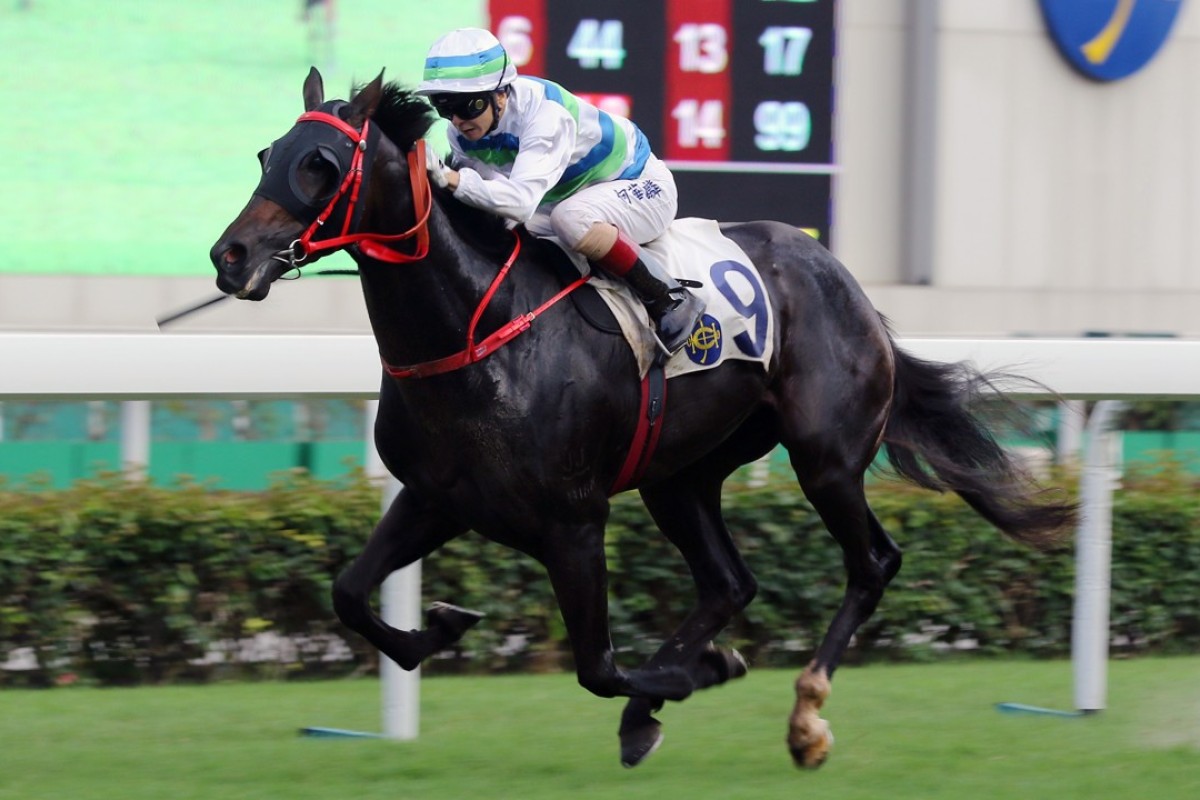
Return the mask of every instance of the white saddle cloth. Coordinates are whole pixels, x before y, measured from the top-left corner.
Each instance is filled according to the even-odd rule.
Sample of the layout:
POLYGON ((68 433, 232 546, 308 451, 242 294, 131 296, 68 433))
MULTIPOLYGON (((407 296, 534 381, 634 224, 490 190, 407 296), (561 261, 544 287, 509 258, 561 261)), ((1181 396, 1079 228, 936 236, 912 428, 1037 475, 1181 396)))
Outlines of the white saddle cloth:
MULTIPOLYGON (((688 341, 667 363, 665 373, 667 378, 716 367, 730 359, 754 361, 766 368, 773 354, 775 321, 765 286, 757 269, 741 248, 721 233, 716 221, 697 218, 682 218, 674 221, 666 234, 644 246, 665 264, 670 276, 702 283, 701 288, 689 289, 705 301, 706 309, 688 341)), ((659 350, 645 308, 625 283, 596 272, 590 281, 613 312, 638 360, 639 374, 644 377, 659 350)), ((590 264, 580 255, 568 251, 582 275, 590 272, 590 264)))

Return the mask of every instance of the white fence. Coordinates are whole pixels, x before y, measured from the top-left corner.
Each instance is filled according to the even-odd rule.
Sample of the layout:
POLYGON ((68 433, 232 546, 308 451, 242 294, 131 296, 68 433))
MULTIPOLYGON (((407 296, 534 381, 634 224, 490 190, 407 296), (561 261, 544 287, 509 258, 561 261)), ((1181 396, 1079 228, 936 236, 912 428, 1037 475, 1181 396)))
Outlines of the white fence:
MULTIPOLYGON (((0 399, 151 399, 184 398, 375 397, 379 386, 379 362, 373 338, 361 335, 78 334, 0 333, 0 399)), ((1014 339, 902 339, 899 344, 914 355, 940 361, 972 360, 984 368, 1006 367, 1042 382, 1067 399, 1200 398, 1200 340, 1146 339, 1014 339)))
MULTIPOLYGON (((42 334, 0 333, 0 400, 110 399, 127 401, 123 407, 122 460, 127 466, 146 465, 149 455, 149 400, 194 398, 253 399, 314 397, 375 398, 382 373, 374 340, 369 336, 349 335, 42 334)), ((1065 399, 1111 400, 1200 398, 1200 341, 1159 339, 1016 339, 904 339, 900 346, 919 357, 942 362, 969 360, 984 370, 1005 369, 1035 380, 1065 399)), ((1076 666, 1076 707, 1090 711, 1104 708, 1109 578, 1109 531, 1112 467, 1099 444, 1104 429, 1103 418, 1115 408, 1105 402, 1092 425, 1092 444, 1083 475, 1086 503, 1079 535, 1076 616, 1073 656, 1076 666)), ((392 738, 413 738, 417 727, 417 677, 384 660, 384 733, 392 738)), ((419 564, 395 576, 384 586, 385 618, 403 629, 419 627, 419 564)), ((367 469, 381 475, 382 468, 368 440, 367 469)), ((1043 390, 1022 383, 1012 391, 1028 396, 1045 395, 1043 390)))

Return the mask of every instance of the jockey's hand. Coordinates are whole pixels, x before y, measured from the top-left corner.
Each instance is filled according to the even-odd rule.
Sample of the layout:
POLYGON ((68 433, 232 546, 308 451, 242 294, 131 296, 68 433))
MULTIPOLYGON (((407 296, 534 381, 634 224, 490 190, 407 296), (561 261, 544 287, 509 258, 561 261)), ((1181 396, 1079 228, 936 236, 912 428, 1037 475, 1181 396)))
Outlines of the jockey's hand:
POLYGON ((426 150, 426 165, 431 181, 441 188, 456 188, 457 180, 450 181, 452 177, 457 178, 453 171, 446 165, 427 140, 422 140, 422 144, 426 150))

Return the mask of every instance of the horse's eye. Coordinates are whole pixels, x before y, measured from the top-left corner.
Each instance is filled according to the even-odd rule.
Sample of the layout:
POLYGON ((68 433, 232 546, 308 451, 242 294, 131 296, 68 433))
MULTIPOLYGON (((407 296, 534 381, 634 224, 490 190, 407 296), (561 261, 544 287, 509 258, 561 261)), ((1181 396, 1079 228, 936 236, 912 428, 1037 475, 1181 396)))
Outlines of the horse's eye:
POLYGON ((326 156, 317 149, 304 156, 297 167, 298 186, 311 198, 319 200, 326 198, 336 190, 339 174, 339 167, 337 163, 326 156))
POLYGON ((337 164, 328 158, 319 150, 316 150, 306 156, 302 162, 304 168, 316 171, 327 172, 329 171, 336 172, 338 168, 337 164))

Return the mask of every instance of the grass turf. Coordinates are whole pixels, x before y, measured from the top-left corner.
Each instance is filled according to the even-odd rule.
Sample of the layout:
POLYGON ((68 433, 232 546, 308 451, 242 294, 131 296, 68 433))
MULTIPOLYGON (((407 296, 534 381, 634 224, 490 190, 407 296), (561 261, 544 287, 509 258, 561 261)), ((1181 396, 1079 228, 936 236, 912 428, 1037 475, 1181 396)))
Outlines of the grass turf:
POLYGON ((1002 700, 1064 709, 1070 705, 1070 665, 1064 662, 976 662, 843 669, 826 710, 837 738, 832 758, 818 773, 802 773, 793 768, 782 744, 794 672, 764 670, 664 710, 666 743, 648 762, 630 772, 618 766, 615 730, 621 702, 594 699, 566 675, 426 679, 422 685, 422 732, 416 742, 298 737, 297 729, 311 725, 378 731, 379 692, 377 682, 259 683, 111 690, 83 688, 0 692, 0 798, 173 798, 357 798, 654 798, 768 798, 807 795, 825 800, 849 799, 1142 798, 1193 800, 1200 795, 1200 657, 1114 661, 1110 669, 1110 709, 1092 717, 1071 719, 1001 714, 993 706, 1002 700))

